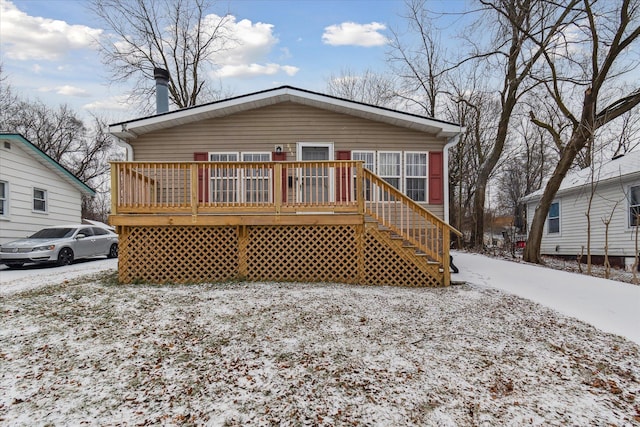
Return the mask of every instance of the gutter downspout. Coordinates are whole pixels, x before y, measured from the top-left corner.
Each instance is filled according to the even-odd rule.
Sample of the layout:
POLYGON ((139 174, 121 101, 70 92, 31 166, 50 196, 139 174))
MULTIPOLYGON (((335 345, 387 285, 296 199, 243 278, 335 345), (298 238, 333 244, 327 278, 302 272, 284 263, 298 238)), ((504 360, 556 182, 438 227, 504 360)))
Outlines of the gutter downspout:
POLYGON ((445 177, 444 182, 444 220, 446 224, 450 224, 449 217, 449 167, 448 163, 449 157, 449 149, 457 145, 459 141, 462 134, 466 129, 460 126, 460 132, 449 139, 447 143, 443 149, 443 164, 445 173, 444 174, 445 177))
POLYGON ((117 137, 116 141, 117 145, 118 145, 126 149, 126 160, 131 163, 134 159, 133 147, 130 144, 123 140, 117 137))

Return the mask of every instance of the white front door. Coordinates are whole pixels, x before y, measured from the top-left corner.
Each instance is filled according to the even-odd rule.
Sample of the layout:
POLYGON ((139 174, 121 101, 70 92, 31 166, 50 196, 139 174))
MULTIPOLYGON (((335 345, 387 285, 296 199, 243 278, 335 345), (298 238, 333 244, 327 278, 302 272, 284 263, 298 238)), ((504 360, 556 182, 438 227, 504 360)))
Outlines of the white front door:
MULTIPOLYGON (((299 201, 303 203, 321 203, 334 200, 334 188, 332 177, 335 175, 333 169, 325 165, 319 163, 316 165, 311 164, 307 167, 301 168, 299 175, 299 201)), ((332 143, 298 143, 297 158, 302 161, 322 161, 333 160, 334 156, 332 143)))

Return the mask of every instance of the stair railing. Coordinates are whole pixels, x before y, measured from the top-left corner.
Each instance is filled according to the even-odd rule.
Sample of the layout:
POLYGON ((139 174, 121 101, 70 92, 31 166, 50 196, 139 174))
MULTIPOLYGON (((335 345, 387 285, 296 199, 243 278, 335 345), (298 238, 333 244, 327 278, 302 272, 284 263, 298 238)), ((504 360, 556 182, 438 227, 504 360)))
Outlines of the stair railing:
POLYGON ((454 228, 405 195, 383 179, 367 169, 363 169, 364 213, 376 219, 382 226, 387 228, 414 246, 432 260, 441 264, 445 273, 446 285, 449 281, 449 268, 450 264, 449 255, 450 233, 461 235, 459 231, 454 228))

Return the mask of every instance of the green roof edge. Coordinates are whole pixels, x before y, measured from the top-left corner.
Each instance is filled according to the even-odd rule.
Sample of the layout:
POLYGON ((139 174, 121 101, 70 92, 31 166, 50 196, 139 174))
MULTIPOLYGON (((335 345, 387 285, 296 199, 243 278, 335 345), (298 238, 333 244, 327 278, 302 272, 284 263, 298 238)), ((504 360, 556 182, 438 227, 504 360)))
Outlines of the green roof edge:
POLYGON ((0 132, 0 138, 7 139, 20 142, 34 152, 40 157, 50 163, 53 167, 61 172, 80 187, 80 191, 85 193, 91 196, 95 196, 96 191, 90 187, 63 166, 48 155, 22 135, 17 133, 10 133, 0 132))

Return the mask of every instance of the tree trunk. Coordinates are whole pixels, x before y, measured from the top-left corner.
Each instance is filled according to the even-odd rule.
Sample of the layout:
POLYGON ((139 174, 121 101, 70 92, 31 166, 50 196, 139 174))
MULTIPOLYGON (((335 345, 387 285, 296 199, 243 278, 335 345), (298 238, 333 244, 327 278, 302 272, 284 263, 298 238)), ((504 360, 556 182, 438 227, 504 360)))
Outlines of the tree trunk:
POLYGON ((592 137, 595 117, 595 101, 590 88, 585 91, 583 103, 583 111, 580 123, 574 130, 569 142, 561 154, 560 160, 556 166, 552 175, 546 185, 541 199, 535 211, 523 257, 524 261, 541 264, 540 249, 544 226, 550 207, 564 178, 571 167, 578 153, 585 147, 592 137))
POLYGON ((484 244, 484 221, 486 193, 486 183, 478 176, 474 198, 473 209, 473 229, 471 237, 471 243, 472 247, 481 250, 484 244))

